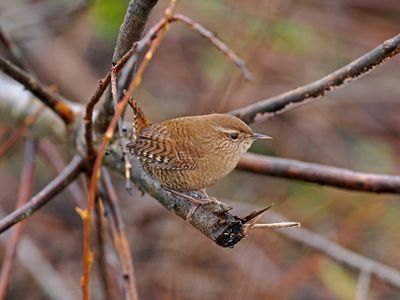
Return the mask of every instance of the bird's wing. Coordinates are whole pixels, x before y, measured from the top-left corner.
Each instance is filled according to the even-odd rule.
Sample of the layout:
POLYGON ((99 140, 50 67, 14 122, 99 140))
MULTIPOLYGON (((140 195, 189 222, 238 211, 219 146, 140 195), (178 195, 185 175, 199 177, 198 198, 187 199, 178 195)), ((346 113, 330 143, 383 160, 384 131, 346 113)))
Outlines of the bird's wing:
POLYGON ((187 170, 196 168, 197 155, 196 154, 183 149, 176 141, 169 136, 166 127, 160 124, 154 124, 149 127, 142 130, 138 135, 136 141, 127 145, 128 150, 141 161, 150 166, 164 169, 187 170))

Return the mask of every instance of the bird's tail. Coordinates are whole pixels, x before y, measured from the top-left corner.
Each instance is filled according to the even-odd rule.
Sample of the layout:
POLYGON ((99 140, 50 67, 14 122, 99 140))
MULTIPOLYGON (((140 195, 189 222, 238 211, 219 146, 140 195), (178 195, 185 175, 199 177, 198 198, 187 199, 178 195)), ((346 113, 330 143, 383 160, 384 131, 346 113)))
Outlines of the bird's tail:
POLYGON ((137 104, 137 103, 131 96, 128 101, 128 102, 131 107, 133 111, 133 129, 132 142, 134 142, 135 141, 137 136, 144 128, 149 127, 151 123, 150 122, 148 118, 143 112, 137 104))

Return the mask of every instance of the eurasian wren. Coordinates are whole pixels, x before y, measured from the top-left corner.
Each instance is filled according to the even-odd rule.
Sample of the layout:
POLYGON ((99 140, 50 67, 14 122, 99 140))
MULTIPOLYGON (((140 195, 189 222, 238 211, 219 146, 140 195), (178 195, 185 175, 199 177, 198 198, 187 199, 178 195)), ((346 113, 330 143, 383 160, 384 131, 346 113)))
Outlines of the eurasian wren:
POLYGON ((164 188, 180 192, 197 191, 205 188, 217 182, 233 170, 242 156, 256 139, 267 139, 271 137, 261 134, 253 133, 252 129, 237 117, 225 114, 216 114, 182 117, 168 120, 152 125, 133 99, 130 103, 134 111, 134 132, 131 143, 127 145, 128 151, 140 160, 145 170, 153 177, 159 181, 164 188))

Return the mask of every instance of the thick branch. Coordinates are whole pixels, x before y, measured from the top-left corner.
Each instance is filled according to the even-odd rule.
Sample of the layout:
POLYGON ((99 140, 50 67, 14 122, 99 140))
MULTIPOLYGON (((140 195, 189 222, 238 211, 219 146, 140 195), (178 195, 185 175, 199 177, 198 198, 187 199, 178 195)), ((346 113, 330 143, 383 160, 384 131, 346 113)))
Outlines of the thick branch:
MULTIPOLYGON (((160 183, 150 177, 142 168, 138 161, 132 159, 131 161, 133 168, 132 179, 139 189, 147 193, 154 198, 169 210, 186 221, 195 228, 202 232, 206 236, 222 247, 232 247, 244 237, 243 225, 241 220, 236 216, 230 214, 222 204, 212 203, 200 206, 196 209, 190 219, 186 220, 186 217, 195 206, 185 198, 177 196, 161 188, 160 183)), ((124 165, 121 159, 122 155, 118 144, 114 144, 109 146, 109 155, 106 156, 104 161, 107 166, 121 174, 124 172, 124 165)))
POLYGON ((333 91, 338 87, 342 86, 358 78, 367 73, 394 56, 400 52, 400 34, 392 38, 387 40, 377 47, 366 54, 334 72, 312 83, 273 97, 265 99, 239 109, 228 112, 238 117, 247 123, 259 122, 297 107, 308 103, 324 96, 333 91))
POLYGON ((3 58, 4 57, 0 56, 0 69, 5 73, 23 85, 35 95, 46 105, 50 108, 67 124, 71 124, 74 120, 74 114, 71 108, 64 101, 60 96, 52 92, 27 73, 3 58))
MULTIPOLYGON (((123 23, 121 25, 113 57, 113 64, 117 63, 132 47, 134 43, 138 41, 141 37, 145 28, 147 21, 152 9, 159 0, 131 0, 128 7, 123 23)), ((114 112, 114 107, 110 94, 104 103, 104 104, 96 120, 97 128, 104 132, 111 119, 114 112)))
POLYGON ((251 153, 247 153, 241 159, 238 165, 238 169, 271 176, 281 177, 303 181, 310 182, 337 187, 352 190, 380 193, 400 193, 400 176, 381 175, 368 173, 356 172, 347 169, 327 166, 312 163, 308 163, 295 160, 264 156, 251 153))
POLYGON ((37 194, 29 200, 26 204, 19 208, 0 220, 0 233, 1 233, 13 226, 15 224, 25 219, 30 216, 49 201, 52 199, 80 174, 84 165, 84 159, 77 155, 72 159, 72 160, 60 174, 37 194))

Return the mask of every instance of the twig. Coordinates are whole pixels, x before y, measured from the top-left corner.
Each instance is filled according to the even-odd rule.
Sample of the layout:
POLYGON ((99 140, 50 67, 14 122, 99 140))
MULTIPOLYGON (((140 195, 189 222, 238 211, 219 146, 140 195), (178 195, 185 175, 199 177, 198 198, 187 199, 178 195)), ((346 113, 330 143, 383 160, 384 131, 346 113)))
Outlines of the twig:
POLYGON ((262 100, 247 106, 229 112, 229 114, 235 115, 247 123, 259 122, 269 118, 275 115, 283 113, 289 110, 300 106, 322 97, 339 87, 349 83, 367 73, 396 55, 400 52, 400 33, 394 37, 387 40, 377 47, 364 55, 345 66, 322 78, 309 84, 276 96, 262 100))
POLYGON ((117 196, 115 191, 108 171, 104 168, 102 172, 102 181, 104 188, 104 193, 102 193, 102 198, 104 202, 104 205, 109 212, 109 221, 111 226, 111 230, 115 246, 122 268, 122 278, 124 286, 125 299, 136 299, 138 294, 135 281, 133 260, 127 237, 126 236, 125 228, 122 215, 117 196))
POLYGON ((4 144, 0 146, 0 158, 1 158, 19 141, 24 133, 35 121, 41 113, 44 110, 45 106, 41 106, 38 110, 31 115, 29 115, 24 119, 22 123, 12 135, 4 144))
MULTIPOLYGON (((254 228, 267 229, 265 228, 272 229, 288 228, 295 227, 299 227, 302 225, 298 222, 278 222, 276 223, 258 223, 249 225, 249 227, 254 228)), ((247 228, 246 224, 243 225, 247 228)))
POLYGON ((0 41, 8 51, 9 54, 17 66, 26 71, 29 71, 30 68, 29 68, 22 55, 20 50, 19 49, 15 44, 11 38, 7 36, 7 34, 3 31, 1 27, 0 28, 0 41))
POLYGON ((215 33, 211 32, 199 23, 194 21, 188 17, 180 14, 173 14, 172 18, 180 21, 187 25, 199 33, 208 40, 214 45, 224 54, 238 67, 242 74, 245 79, 249 81, 253 79, 251 72, 246 68, 245 61, 235 54, 226 44, 216 37, 215 33))
POLYGON ((104 294, 107 300, 114 300, 118 299, 115 282, 112 279, 109 272, 109 267, 107 261, 107 252, 105 242, 106 237, 105 232, 105 226, 103 216, 102 206, 100 201, 97 201, 95 205, 96 218, 96 232, 98 247, 98 254, 97 258, 98 258, 100 278, 104 294))
MULTIPOLYGON (((34 182, 35 170, 35 163, 37 152, 37 146, 36 142, 32 140, 28 140, 25 144, 25 154, 23 168, 21 178, 21 183, 16 208, 21 207, 30 198, 32 191, 34 182)), ((0 299, 5 299, 7 288, 11 273, 15 256, 20 239, 23 234, 26 225, 26 221, 17 225, 10 238, 3 261, 0 278, 0 299)))
MULTIPOLYGON (((118 128, 119 140, 121 147, 122 150, 125 167, 125 189, 131 194, 132 187, 130 179, 131 175, 131 166, 130 162, 127 148, 123 141, 124 134, 123 125, 124 127, 123 121, 121 115, 118 119, 118 128)), ((114 108, 116 107, 118 102, 117 95, 117 73, 114 71, 112 71, 111 76, 111 91, 113 100, 114 108)))
POLYGON ((295 160, 264 156, 251 153, 247 153, 241 159, 238 165, 239 169, 265 175, 281 177, 332 186, 346 189, 378 193, 400 193, 400 176, 382 175, 368 173, 356 172, 346 169, 327 166, 312 163, 308 163, 295 160))
POLYGON ((371 276, 371 275, 369 272, 361 271, 359 275, 358 283, 357 286, 357 290, 355 299, 358 300, 367 300, 368 298, 368 294, 371 276))
POLYGON ((66 187, 71 182, 77 177, 82 170, 84 166, 84 159, 77 155, 76 155, 62 172, 46 186, 37 194, 30 199, 26 204, 19 208, 0 220, 0 234, 14 225, 30 216, 49 201, 56 195, 66 187))
POLYGON ((84 117, 85 135, 85 140, 87 155, 87 165, 89 171, 93 162, 96 156, 96 150, 94 145, 93 132, 93 113, 95 105, 96 105, 105 91, 110 81, 111 77, 110 73, 108 73, 105 78, 100 80, 97 88, 94 93, 89 100, 88 104, 86 105, 84 117))
POLYGON ((27 73, 3 58, 4 57, 0 56, 0 69, 15 80, 20 83, 35 95, 46 105, 51 109, 67 124, 71 124, 74 120, 74 113, 70 107, 64 101, 60 96, 52 92, 27 73))

